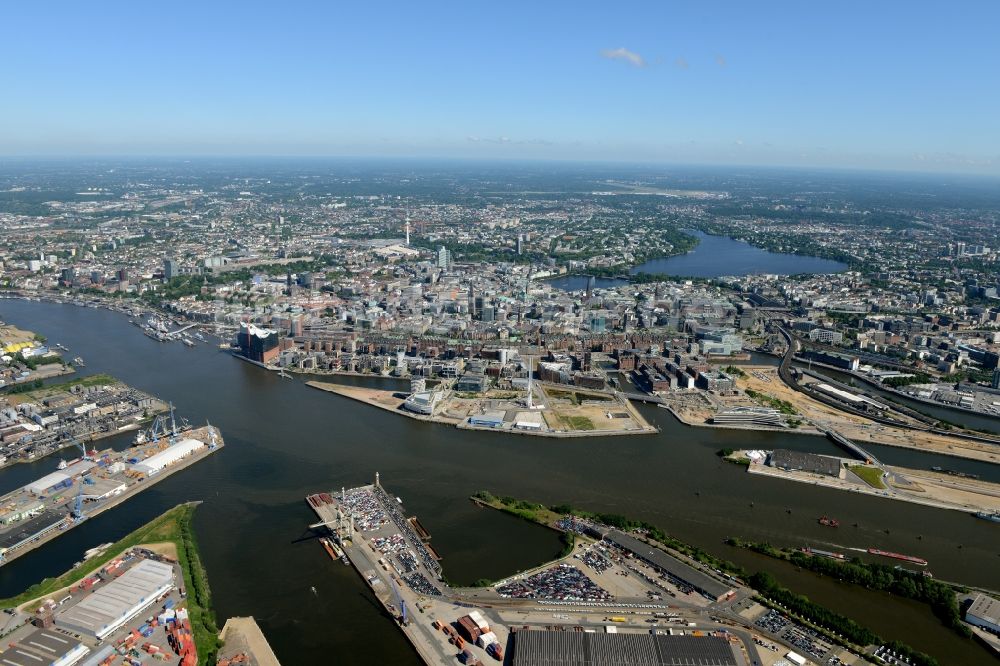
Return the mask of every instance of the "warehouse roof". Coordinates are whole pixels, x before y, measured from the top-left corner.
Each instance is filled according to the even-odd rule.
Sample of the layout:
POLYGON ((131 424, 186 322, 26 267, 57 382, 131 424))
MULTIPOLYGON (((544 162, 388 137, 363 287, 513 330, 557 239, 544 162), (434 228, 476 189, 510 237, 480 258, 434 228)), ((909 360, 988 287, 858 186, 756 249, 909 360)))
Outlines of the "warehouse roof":
POLYGON ((713 599, 718 599, 731 592, 733 588, 708 576, 700 571, 690 566, 659 548, 654 547, 618 530, 611 530, 605 538, 641 557, 655 566, 675 577, 687 583, 713 599))
POLYGON ((37 495, 43 494, 52 487, 69 479, 69 475, 61 471, 57 471, 46 475, 25 487, 30 492, 37 495))
POLYGON ((99 636, 105 633, 105 629, 114 625, 151 602, 161 593, 163 587, 171 585, 173 581, 173 569, 170 565, 152 560, 144 559, 132 567, 119 577, 94 592, 75 605, 57 615, 56 622, 61 626, 67 626, 99 636))
POLYGON ((570 664, 582 666, 736 666, 738 662, 731 646, 725 639, 713 637, 681 636, 623 633, 599 633, 525 630, 514 633, 514 666, 566 666, 570 664))
POLYGON ((1000 625, 1000 601, 987 595, 982 594, 978 594, 969 608, 967 613, 996 625, 1000 625))
POLYGON ((131 467, 138 472, 155 472, 177 461, 195 451, 205 446, 203 442, 189 438, 185 438, 152 455, 147 458, 140 461, 131 467))
POLYGON ((800 470, 833 476, 839 476, 842 464, 839 458, 803 452, 780 449, 775 449, 771 455, 771 466, 794 470, 800 470))
MULTIPOLYGON (((78 641, 67 636, 50 630, 40 629, 33 632, 17 642, 15 646, 0 655, 0 663, 13 666, 48 664, 58 663, 68 655, 76 656, 76 660, 90 651, 78 641)), ((72 663, 69 659, 65 663, 72 663)))

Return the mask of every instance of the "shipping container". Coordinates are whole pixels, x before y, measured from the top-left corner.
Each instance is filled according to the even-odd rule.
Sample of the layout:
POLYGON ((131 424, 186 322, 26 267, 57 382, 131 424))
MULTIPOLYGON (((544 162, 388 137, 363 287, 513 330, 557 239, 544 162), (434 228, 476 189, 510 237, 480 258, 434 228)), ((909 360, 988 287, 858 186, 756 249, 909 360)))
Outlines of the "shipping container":
POLYGON ((463 616, 459 618, 458 623, 460 632, 471 642, 475 642, 478 638, 481 632, 477 624, 468 616, 463 616))
POLYGON ((473 611, 469 613, 469 617, 473 620, 480 629, 480 633, 485 633, 489 631, 489 626, 485 619, 479 611, 473 611))

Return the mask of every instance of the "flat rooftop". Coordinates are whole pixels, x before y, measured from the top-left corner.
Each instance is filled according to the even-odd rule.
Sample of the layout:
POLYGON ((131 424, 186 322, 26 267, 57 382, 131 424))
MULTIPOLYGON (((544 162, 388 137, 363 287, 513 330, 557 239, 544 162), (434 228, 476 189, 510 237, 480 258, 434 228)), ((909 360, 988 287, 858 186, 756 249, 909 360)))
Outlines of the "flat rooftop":
POLYGON ((599 633, 525 630, 514 633, 513 666, 683 666, 737 666, 739 662, 730 643, 725 639, 713 637, 654 635, 646 633, 599 633))
POLYGON ((978 594, 966 613, 988 621, 996 625, 1000 625, 1000 601, 994 598, 984 594, 978 594))
POLYGON ((61 626, 98 635, 107 627, 111 626, 137 609, 152 602, 163 586, 173 582, 173 569, 170 565, 152 560, 144 559, 133 566, 119 577, 104 585, 75 605, 57 614, 56 623, 61 626))
POLYGON ((660 549, 645 543, 619 530, 611 530, 605 537, 610 541, 638 555, 655 566, 706 594, 714 599, 719 599, 732 591, 733 587, 718 581, 710 577, 660 549))
POLYGON ((44 629, 39 629, 17 642, 15 646, 0 654, 0 665, 7 666, 20 666, 25 665, 36 666, 57 663, 68 654, 75 652, 83 654, 90 650, 81 649, 81 643, 63 634, 44 629))

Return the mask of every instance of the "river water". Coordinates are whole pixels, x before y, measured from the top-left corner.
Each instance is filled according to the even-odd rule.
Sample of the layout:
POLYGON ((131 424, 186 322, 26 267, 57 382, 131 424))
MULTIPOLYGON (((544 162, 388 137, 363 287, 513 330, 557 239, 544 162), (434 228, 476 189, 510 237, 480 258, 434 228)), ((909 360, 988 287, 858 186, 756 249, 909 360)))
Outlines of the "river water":
MULTIPOLYGON (((589 510, 614 511, 652 522, 680 538, 748 566, 763 568, 758 557, 722 544, 729 534, 797 546, 877 547, 926 557, 937 577, 1000 589, 997 525, 957 513, 749 475, 714 456, 718 448, 788 448, 825 453, 839 452, 823 438, 789 433, 759 433, 684 427, 662 408, 642 407, 643 413, 662 430, 660 435, 562 440, 466 431, 411 420, 307 387, 296 379, 284 379, 204 345, 194 348, 151 341, 119 314, 92 308, 8 300, 0 301, 0 318, 64 344, 87 361, 86 372, 106 372, 176 404, 179 413, 198 425, 208 419, 223 430, 226 448, 22 558, 0 568, 0 597, 19 592, 35 581, 68 569, 87 548, 119 537, 181 501, 204 500, 194 521, 219 616, 255 615, 279 657, 287 663, 418 663, 414 653, 390 620, 381 614, 353 569, 331 561, 304 528, 315 519, 303 499, 306 494, 370 482, 376 472, 431 533, 449 579, 459 583, 505 576, 553 557, 561 546, 552 532, 496 512, 477 508, 466 498, 479 489, 549 503, 568 502, 589 510), (835 515, 845 527, 834 529, 818 526, 817 516, 835 515)), ((835 607, 866 609, 879 632, 911 642, 948 663, 974 663, 988 658, 988 652, 937 625, 926 609, 879 595, 879 611, 871 610, 871 593, 827 582, 777 562, 769 562, 781 581, 835 607), (914 632, 909 613, 931 619, 914 632)), ((2 488, 14 488, 55 468, 58 456, 0 471, 2 488)), ((392 380, 338 378, 345 383, 391 384, 392 380)), ((132 435, 106 441, 121 447, 132 435)))

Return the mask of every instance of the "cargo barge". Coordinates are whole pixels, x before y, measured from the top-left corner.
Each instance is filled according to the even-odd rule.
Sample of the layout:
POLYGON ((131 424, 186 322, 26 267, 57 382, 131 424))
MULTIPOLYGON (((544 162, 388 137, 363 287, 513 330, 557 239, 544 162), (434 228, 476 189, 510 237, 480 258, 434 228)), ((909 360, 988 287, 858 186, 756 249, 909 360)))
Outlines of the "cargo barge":
POLYGON ((346 554, 346 553, 334 539, 325 537, 320 538, 320 542, 332 560, 339 560, 346 565, 351 564, 346 554))
POLYGON ((870 554, 904 561, 919 565, 920 566, 925 566, 929 563, 921 558, 873 548, 868 548, 867 551, 870 554))

